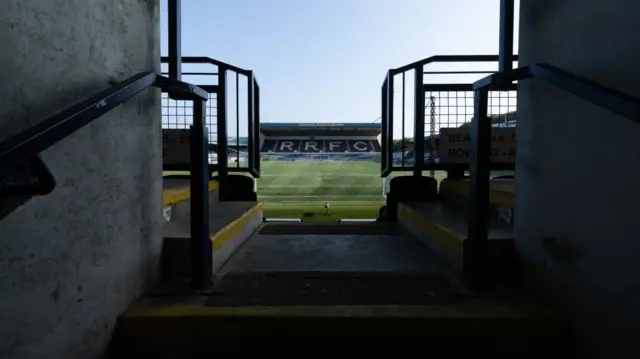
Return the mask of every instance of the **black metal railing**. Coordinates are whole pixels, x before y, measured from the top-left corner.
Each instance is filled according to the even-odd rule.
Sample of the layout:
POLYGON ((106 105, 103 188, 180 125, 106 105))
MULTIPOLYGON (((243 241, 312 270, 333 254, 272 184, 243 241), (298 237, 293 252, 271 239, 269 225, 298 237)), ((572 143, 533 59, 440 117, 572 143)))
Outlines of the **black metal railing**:
MULTIPOLYGON (((548 64, 536 64, 513 69, 513 64, 518 61, 518 55, 513 55, 514 21, 514 0, 500 0, 499 55, 443 56, 434 56, 388 71, 382 86, 382 177, 386 177, 392 172, 398 170, 413 170, 414 175, 421 176, 424 169, 439 169, 459 173, 468 169, 470 179, 468 223, 463 262, 463 272, 474 286, 485 287, 487 278, 485 271, 488 267, 488 243, 490 178, 491 170, 515 170, 515 163, 500 164, 491 161, 493 120, 492 116, 516 113, 516 105, 510 106, 508 94, 506 108, 491 109, 492 92, 505 91, 515 94, 517 89, 517 81, 536 78, 640 124, 640 99, 548 64), (437 108, 434 94, 443 91, 465 92, 464 98, 473 99, 472 120, 464 126, 470 127, 469 161, 463 165, 436 163, 432 161, 424 164, 424 153, 427 136, 424 137, 426 108, 429 103, 432 117, 437 108), (411 166, 407 166, 403 155, 400 167, 396 165, 393 156, 395 97, 396 93, 394 81, 400 82, 402 87, 401 98, 402 141, 405 135, 405 81, 407 72, 412 72, 414 104, 413 131, 415 160, 411 166), (498 61, 498 71, 424 71, 425 66, 433 63, 492 62, 498 61), (445 84, 441 83, 431 84, 424 81, 426 75, 467 75, 490 74, 470 83, 445 84)), ((437 141, 429 141, 429 146, 437 147, 437 141)), ((509 124, 509 116, 505 115, 505 121, 509 124)), ((433 129, 428 137, 433 140, 433 129)), ((404 143, 400 146, 404 152, 404 143)))
POLYGON ((40 153, 133 97, 140 92, 150 87, 157 87, 170 94, 173 98, 193 102, 193 121, 190 127, 191 143, 189 168, 191 172, 190 185, 192 199, 191 204, 191 237, 193 261, 193 284, 198 287, 207 286, 211 279, 212 257, 212 246, 209 236, 209 217, 208 188, 209 174, 207 166, 207 131, 205 125, 206 103, 209 94, 199 87, 149 72, 144 72, 135 75, 73 106, 38 123, 0 143, 0 201, 17 194, 29 196, 46 195, 55 188, 55 180, 51 173, 39 157, 40 153))
MULTIPOLYGON (((440 128, 458 127, 468 125, 473 115, 473 84, 480 75, 496 73, 497 69, 482 68, 481 64, 496 64, 499 59, 499 55, 437 55, 388 71, 382 85, 382 149, 381 172, 382 177, 386 177, 395 171, 412 171, 414 175, 421 175, 423 171, 435 170, 464 172, 470 168, 466 163, 437 162, 440 128), (400 157, 394 157, 394 141, 400 141, 400 151, 395 151, 400 157), (438 65, 452 67, 454 69, 432 69, 438 65), (409 129, 407 122, 411 122, 413 127, 409 134, 404 130, 409 129), (455 65, 464 65, 465 69, 456 69, 455 65), (405 155, 409 149, 411 153, 411 159, 405 155), (445 76, 450 82, 443 82, 445 76), (471 65, 476 70, 468 70, 471 65), (429 158, 424 157, 428 150, 429 158)), ((516 85, 510 83, 500 88, 493 88, 490 95, 495 104, 489 108, 490 115, 497 117, 516 112, 516 85)), ((514 170, 513 163, 492 163, 492 170, 514 170)), ((514 55, 509 61, 516 62, 518 57, 514 55)))
POLYGON ((474 84, 474 101, 475 115, 471 124, 470 173, 470 181, 469 198, 470 210, 468 220, 468 244, 474 247, 465 256, 467 260, 468 272, 473 275, 478 283, 484 279, 483 272, 487 265, 488 220, 490 189, 489 177, 491 152, 491 137, 492 127, 487 112, 489 91, 495 88, 503 87, 513 82, 534 78, 540 79, 549 84, 573 94, 585 100, 640 124, 640 99, 625 93, 548 64, 534 64, 493 74, 478 81, 474 84))
MULTIPOLYGON (((208 57, 181 57, 181 63, 196 67, 198 71, 180 72, 183 77, 194 83, 208 83, 199 86, 209 93, 209 110, 205 122, 209 127, 209 147, 211 153, 216 153, 216 159, 209 159, 209 173, 216 172, 221 181, 221 193, 224 180, 229 172, 247 172, 257 179, 260 175, 259 139, 260 105, 260 88, 254 72, 208 57), (247 92, 241 91, 241 87, 245 87, 247 92)), ((183 109, 185 104, 166 95, 163 99, 163 129, 179 129, 188 128, 190 117, 183 109)), ((188 163, 178 164, 164 164, 164 170, 177 171, 187 171, 188 163)), ((169 64, 169 57, 161 57, 162 64, 169 64)))

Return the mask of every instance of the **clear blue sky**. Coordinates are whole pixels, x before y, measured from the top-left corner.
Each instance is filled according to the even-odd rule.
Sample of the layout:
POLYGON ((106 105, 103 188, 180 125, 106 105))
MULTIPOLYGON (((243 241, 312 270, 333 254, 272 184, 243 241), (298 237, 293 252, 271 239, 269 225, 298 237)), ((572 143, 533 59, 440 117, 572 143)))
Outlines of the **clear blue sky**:
MULTIPOLYGON (((380 114, 380 86, 387 70, 427 57, 440 54, 498 54, 499 0, 182 0, 182 56, 209 56, 248 69, 254 70, 261 86, 261 113, 263 122, 373 122, 380 114)), ((162 32, 162 54, 167 54, 167 2, 163 0, 161 4, 162 32)))

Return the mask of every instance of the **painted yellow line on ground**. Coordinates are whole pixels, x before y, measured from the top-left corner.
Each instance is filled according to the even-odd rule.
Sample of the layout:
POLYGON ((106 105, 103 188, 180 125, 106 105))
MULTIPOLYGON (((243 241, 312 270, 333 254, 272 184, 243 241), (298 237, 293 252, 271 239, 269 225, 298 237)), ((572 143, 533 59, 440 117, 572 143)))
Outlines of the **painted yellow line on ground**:
POLYGON ((214 335, 239 338, 272 338, 274 334, 278 336, 323 336, 351 338, 363 336, 384 338, 412 336, 431 337, 435 335, 460 338, 497 337, 504 338, 508 335, 531 336, 554 336, 566 334, 566 321, 550 312, 536 306, 511 305, 503 301, 499 304, 486 302, 468 303, 460 305, 438 305, 404 306, 395 305, 373 306, 350 305, 346 306, 268 306, 216 307, 181 303, 150 306, 137 305, 119 320, 119 334, 130 338, 149 339, 169 338, 176 339, 210 338, 214 335))
MULTIPOLYGON (((190 198, 191 194, 189 185, 180 187, 168 189, 163 189, 163 206, 170 204, 176 203, 190 198)), ((209 181, 209 192, 216 190, 219 186, 217 181, 209 181)))
POLYGON ((262 211, 263 207, 263 203, 257 203, 257 204, 220 230, 214 233, 209 234, 213 243, 213 249, 214 251, 220 248, 230 239, 236 234, 252 219, 262 211))
POLYGON ((456 305, 352 305, 302 306, 237 306, 221 307, 207 306, 197 303, 173 303, 142 305, 135 306, 125 315, 130 318, 141 317, 237 317, 306 317, 335 318, 379 318, 383 317, 394 318, 408 317, 413 318, 419 317, 426 318, 461 318, 528 317, 535 316, 539 318, 553 317, 552 313, 544 308, 536 305, 527 305, 523 303, 515 303, 511 305, 505 302, 495 303, 489 301, 475 302, 471 300, 467 303, 456 305))
MULTIPOLYGON (((508 208, 512 208, 514 206, 515 194, 512 181, 508 182, 503 182, 506 180, 492 180, 490 184, 490 201, 492 204, 508 208)), ((440 185, 440 194, 448 194, 464 196, 469 194, 469 180, 444 180, 440 185)))
POLYGON ((398 207, 399 213, 415 224, 430 238, 432 238, 438 241, 454 254, 460 258, 463 256, 463 245, 466 235, 454 229, 445 226, 419 212, 404 203, 400 203, 398 207))

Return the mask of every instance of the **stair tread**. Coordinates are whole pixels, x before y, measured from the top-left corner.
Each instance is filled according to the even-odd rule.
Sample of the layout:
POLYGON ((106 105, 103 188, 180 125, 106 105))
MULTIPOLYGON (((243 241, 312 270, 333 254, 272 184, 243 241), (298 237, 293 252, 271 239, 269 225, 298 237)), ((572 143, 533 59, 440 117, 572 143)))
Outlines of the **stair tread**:
POLYGON ((220 273, 248 273, 252 272, 265 273, 283 272, 298 273, 371 273, 420 273, 424 275, 444 275, 446 269, 441 261, 423 244, 408 233, 389 235, 364 235, 360 234, 308 235, 266 235, 259 232, 249 239, 245 244, 223 268, 220 273))
MULTIPOLYGON (((210 207, 210 232, 214 233, 218 231, 241 216, 245 212, 256 206, 257 202, 218 202, 210 207)), ((190 238, 190 230, 191 226, 190 222, 191 218, 189 216, 165 223, 163 227, 163 238, 190 238)))
POLYGON ((453 283, 439 273, 413 273, 357 272, 310 271, 306 272, 267 272, 231 273, 224 276, 205 305, 216 306, 260 305, 264 306, 285 305, 376 305, 388 304, 399 305, 445 303, 453 304, 456 300, 462 300, 462 291, 453 283))
POLYGON ((401 230, 396 224, 384 223, 265 223, 260 230, 259 234, 302 234, 355 234, 353 235, 362 234, 398 234, 401 230))
POLYGON ((471 296, 453 303, 442 303, 415 305, 386 304, 382 305, 279 305, 269 306, 255 305, 233 306, 208 306, 209 295, 174 295, 146 296, 139 300, 124 316, 132 318, 157 317, 219 317, 236 316, 240 317, 253 316, 267 317, 276 316, 311 317, 382 317, 397 318, 401 317, 418 318, 440 318, 447 317, 464 318, 485 318, 534 317, 540 319, 559 319, 558 314, 522 293, 499 295, 471 296))
MULTIPOLYGON (((468 213, 449 206, 445 203, 435 202, 403 202, 402 205, 406 206, 420 215, 424 219, 438 225, 446 228, 460 240, 462 241, 466 240, 467 235, 468 217, 468 213)), ((489 240, 505 240, 512 239, 513 235, 512 231, 490 220, 489 227, 489 240)))
MULTIPOLYGON (((515 180, 511 179, 492 179, 490 182, 490 201, 491 205, 509 208, 513 208, 515 197, 515 180)), ((469 193, 470 179, 464 179, 454 180, 446 179, 441 182, 439 189, 440 196, 445 198, 451 196, 456 197, 466 197, 469 193)))

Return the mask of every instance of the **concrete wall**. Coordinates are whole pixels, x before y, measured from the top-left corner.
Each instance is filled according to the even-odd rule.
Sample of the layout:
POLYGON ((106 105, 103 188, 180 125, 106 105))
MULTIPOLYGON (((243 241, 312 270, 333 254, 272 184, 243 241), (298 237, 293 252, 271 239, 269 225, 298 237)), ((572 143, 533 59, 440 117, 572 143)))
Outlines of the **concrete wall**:
MULTIPOLYGON (((42 157, 55 176, 58 186, 50 196, 31 200, 0 222, 0 358, 97 358, 107 344, 117 315, 127 308, 157 276, 161 242, 161 136, 160 95, 155 89, 147 91, 43 153, 42 157)), ((159 0, 2 0, 0 6, 0 140, 108 86, 111 81, 122 80, 140 71, 159 71, 159 0)))
MULTIPOLYGON (((568 310, 576 319, 580 345, 586 357, 640 358, 640 259, 640 235, 638 231, 638 204, 640 200, 640 167, 636 164, 640 156, 640 126, 545 84, 538 80, 522 83, 518 97, 518 167, 515 230, 518 250, 529 272, 537 281, 542 293, 568 310)), ((520 25, 520 64, 547 62, 640 97, 640 47, 638 43, 640 2, 632 0, 557 0, 551 1, 521 0, 520 25)))

